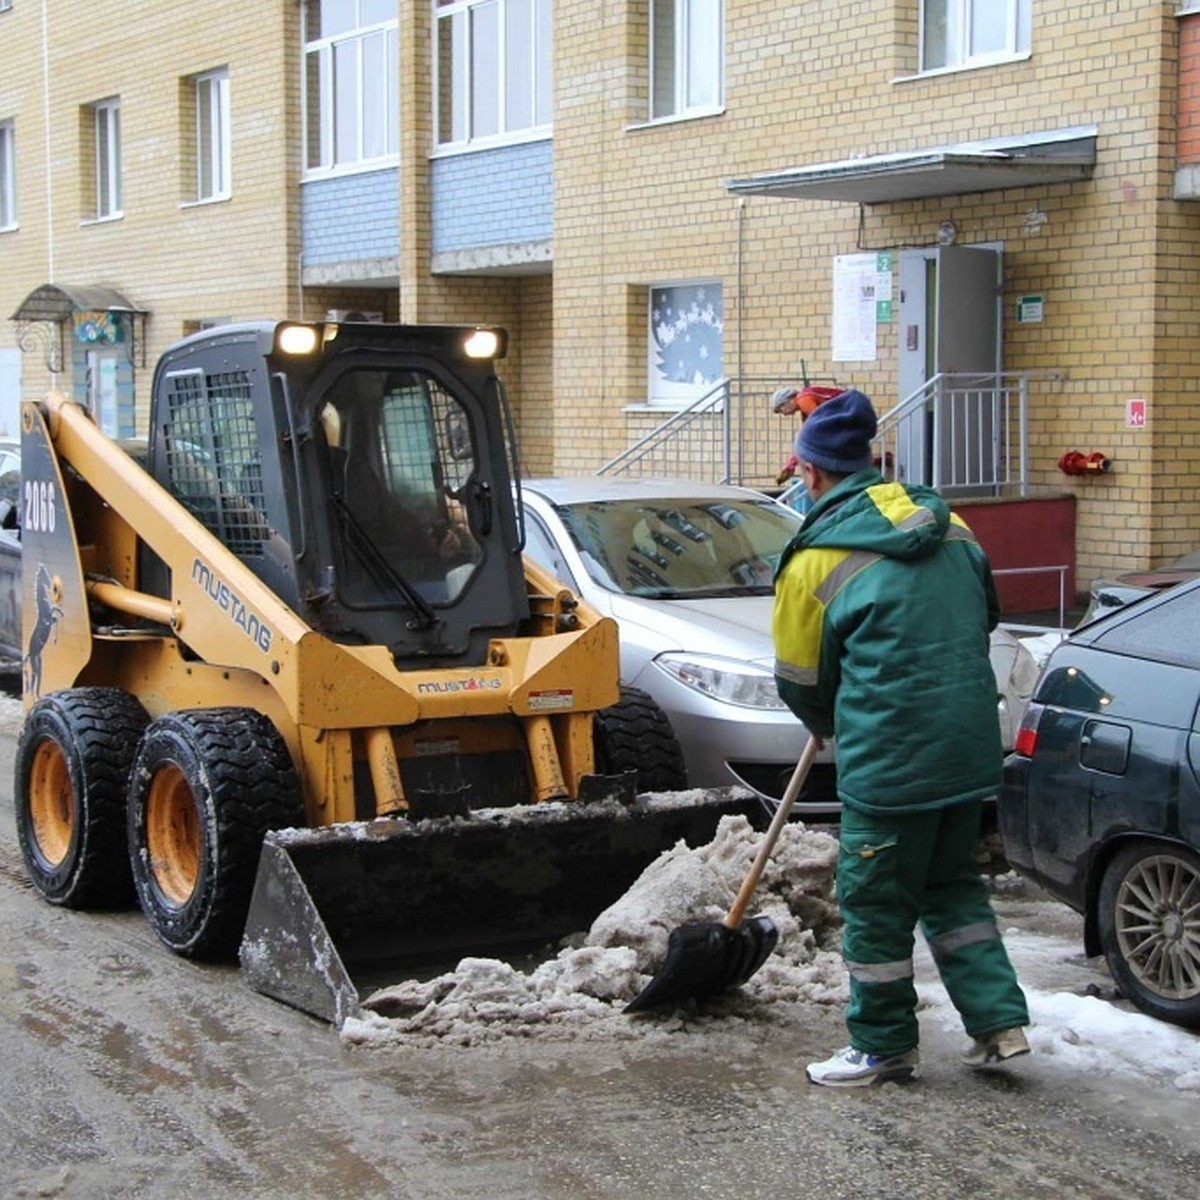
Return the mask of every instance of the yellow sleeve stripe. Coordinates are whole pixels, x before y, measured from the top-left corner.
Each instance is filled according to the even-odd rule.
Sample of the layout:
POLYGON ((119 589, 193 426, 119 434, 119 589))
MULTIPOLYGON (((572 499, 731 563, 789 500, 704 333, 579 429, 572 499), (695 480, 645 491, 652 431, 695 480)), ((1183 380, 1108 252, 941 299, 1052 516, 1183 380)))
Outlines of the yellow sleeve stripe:
POLYGON ((819 665, 823 625, 826 607, 825 584, 853 554, 848 549, 831 548, 810 548, 792 558, 777 581, 773 623, 773 634, 779 673, 801 682, 808 682, 819 665))

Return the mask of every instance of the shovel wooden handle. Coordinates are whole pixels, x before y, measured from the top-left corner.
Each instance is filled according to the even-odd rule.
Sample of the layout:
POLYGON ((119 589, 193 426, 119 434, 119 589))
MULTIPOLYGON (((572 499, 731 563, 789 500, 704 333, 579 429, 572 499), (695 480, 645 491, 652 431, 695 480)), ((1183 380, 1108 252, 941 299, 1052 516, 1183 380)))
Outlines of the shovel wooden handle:
POLYGON ((754 861, 723 923, 728 928, 737 928, 755 891, 796 799, 807 778, 817 750, 817 740, 810 735, 807 743, 795 768, 754 861))

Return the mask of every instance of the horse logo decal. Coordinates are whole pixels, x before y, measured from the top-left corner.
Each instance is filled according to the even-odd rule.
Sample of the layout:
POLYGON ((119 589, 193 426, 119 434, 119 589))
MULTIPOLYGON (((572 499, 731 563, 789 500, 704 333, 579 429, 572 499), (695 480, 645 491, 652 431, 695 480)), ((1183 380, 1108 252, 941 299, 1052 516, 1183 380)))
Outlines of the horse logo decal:
POLYGON ((54 602, 51 591, 51 579, 44 563, 39 563, 35 582, 36 604, 36 620, 32 631, 23 665, 26 692, 36 698, 40 696, 42 669, 42 652, 53 634, 57 641, 57 627, 64 614, 62 609, 54 602))

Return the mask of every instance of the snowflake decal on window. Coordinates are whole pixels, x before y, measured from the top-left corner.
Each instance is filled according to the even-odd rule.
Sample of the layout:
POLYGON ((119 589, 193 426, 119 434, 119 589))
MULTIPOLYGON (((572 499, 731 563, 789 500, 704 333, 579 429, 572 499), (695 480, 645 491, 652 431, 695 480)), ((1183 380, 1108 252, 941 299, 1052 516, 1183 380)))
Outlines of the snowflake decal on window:
POLYGON ((718 283, 683 285, 651 289, 651 325, 655 348, 655 368, 661 380, 672 383, 699 385, 713 384, 723 376, 723 303, 722 286, 718 283))

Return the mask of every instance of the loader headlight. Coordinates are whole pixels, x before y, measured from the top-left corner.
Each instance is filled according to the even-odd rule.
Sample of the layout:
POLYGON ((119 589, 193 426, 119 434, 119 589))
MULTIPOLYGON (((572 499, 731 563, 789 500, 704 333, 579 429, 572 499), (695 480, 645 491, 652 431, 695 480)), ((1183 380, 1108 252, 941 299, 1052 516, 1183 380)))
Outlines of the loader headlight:
POLYGON ((660 655, 654 660, 656 665, 695 691, 719 701, 748 708, 782 710, 786 707, 778 697, 773 673, 751 663, 709 655, 670 652, 660 655))
POLYGON ((477 328, 466 337, 463 343, 463 350, 468 357, 475 359, 487 359, 503 357, 505 352, 504 340, 499 330, 485 328, 477 328))
POLYGON ((278 353, 291 356, 306 356, 312 354, 318 347, 318 331, 310 325, 284 324, 277 329, 275 337, 275 348, 278 353))

